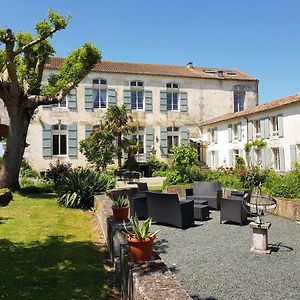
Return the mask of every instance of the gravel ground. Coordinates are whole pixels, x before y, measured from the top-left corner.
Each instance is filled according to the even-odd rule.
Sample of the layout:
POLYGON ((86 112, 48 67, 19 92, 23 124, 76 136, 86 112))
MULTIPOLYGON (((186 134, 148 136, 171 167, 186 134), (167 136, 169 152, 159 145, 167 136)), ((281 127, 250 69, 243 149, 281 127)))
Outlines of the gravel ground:
POLYGON ((267 299, 300 299, 300 224, 283 218, 271 215, 264 217, 264 221, 272 223, 269 233, 269 246, 272 246, 274 251, 270 254, 254 254, 250 252, 252 237, 252 230, 247 226, 241 226, 233 224, 219 224, 219 212, 213 211, 210 215, 211 219, 204 222, 197 222, 195 227, 184 230, 171 227, 154 225, 152 230, 161 229, 157 237, 155 245, 156 250, 193 299, 267 299))

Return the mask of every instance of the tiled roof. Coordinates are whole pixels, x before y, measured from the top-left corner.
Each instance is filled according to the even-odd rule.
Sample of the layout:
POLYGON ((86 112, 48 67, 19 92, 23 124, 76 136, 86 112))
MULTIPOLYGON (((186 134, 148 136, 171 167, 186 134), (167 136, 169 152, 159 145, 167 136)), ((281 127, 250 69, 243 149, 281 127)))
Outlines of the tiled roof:
POLYGON ((288 105, 295 103, 300 103, 300 94, 297 94, 276 100, 256 106, 256 107, 233 113, 226 114, 218 117, 207 120, 201 123, 200 126, 204 126, 214 124, 220 122, 251 115, 261 112, 263 112, 288 105))
MULTIPOLYGON (((187 66, 162 65, 158 64, 150 64, 138 63, 124 62, 102 61, 94 65, 93 71, 97 72, 112 73, 125 73, 130 74, 153 75, 161 76, 184 77, 214 79, 237 80, 256 81, 257 79, 239 70, 233 70, 213 68, 201 67, 194 67, 191 69, 187 66)), ((57 69, 63 62, 65 58, 59 57, 50 57, 48 62, 44 68, 51 69, 57 69)))

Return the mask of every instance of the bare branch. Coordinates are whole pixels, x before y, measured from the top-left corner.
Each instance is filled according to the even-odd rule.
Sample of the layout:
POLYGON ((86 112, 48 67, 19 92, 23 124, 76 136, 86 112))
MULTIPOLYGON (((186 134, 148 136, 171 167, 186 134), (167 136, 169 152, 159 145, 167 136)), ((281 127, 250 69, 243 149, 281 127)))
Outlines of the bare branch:
POLYGON ((20 48, 15 51, 14 52, 14 56, 16 56, 20 54, 20 53, 24 53, 26 50, 30 48, 51 36, 57 31, 61 29, 58 28, 54 28, 46 35, 42 37, 40 37, 27 44, 20 48))

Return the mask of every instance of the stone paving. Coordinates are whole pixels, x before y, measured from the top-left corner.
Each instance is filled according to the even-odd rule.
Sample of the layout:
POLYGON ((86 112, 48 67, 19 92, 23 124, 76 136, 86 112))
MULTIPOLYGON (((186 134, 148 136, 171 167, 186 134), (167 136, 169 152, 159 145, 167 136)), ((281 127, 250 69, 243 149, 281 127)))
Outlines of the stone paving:
POLYGON ((172 271, 193 299, 264 299, 268 300, 275 299, 300 299, 300 224, 274 215, 265 216, 263 221, 272 223, 269 233, 269 245, 273 250, 271 254, 255 254, 250 252, 252 237, 252 232, 248 225, 243 226, 227 223, 219 224, 219 212, 212 211, 210 220, 203 222, 197 222, 195 227, 183 230, 172 227, 153 225, 152 230, 161 229, 156 240, 155 245, 157 251, 163 260, 172 271))

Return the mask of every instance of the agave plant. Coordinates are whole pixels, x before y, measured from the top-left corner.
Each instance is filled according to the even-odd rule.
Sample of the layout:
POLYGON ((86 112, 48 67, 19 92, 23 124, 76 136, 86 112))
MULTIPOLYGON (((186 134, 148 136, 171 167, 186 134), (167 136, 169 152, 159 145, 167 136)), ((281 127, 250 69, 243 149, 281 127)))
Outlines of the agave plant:
POLYGON ((128 199, 125 197, 120 196, 120 197, 117 198, 113 200, 113 206, 116 207, 127 207, 128 205, 128 199))
POLYGON ((72 170, 64 182, 61 188, 61 195, 58 201, 60 205, 72 208, 76 208, 87 209, 93 207, 93 201, 94 195, 98 194, 105 191, 110 188, 113 187, 114 183, 109 175, 102 173, 97 172, 88 168, 81 168, 83 169, 72 170))
POLYGON ((158 230, 153 233, 150 232, 150 226, 152 222, 152 218, 150 217, 143 222, 140 222, 137 216, 135 215, 132 220, 132 226, 129 230, 124 222, 125 233, 128 237, 142 240, 146 238, 153 237, 155 237, 160 230, 158 230))

